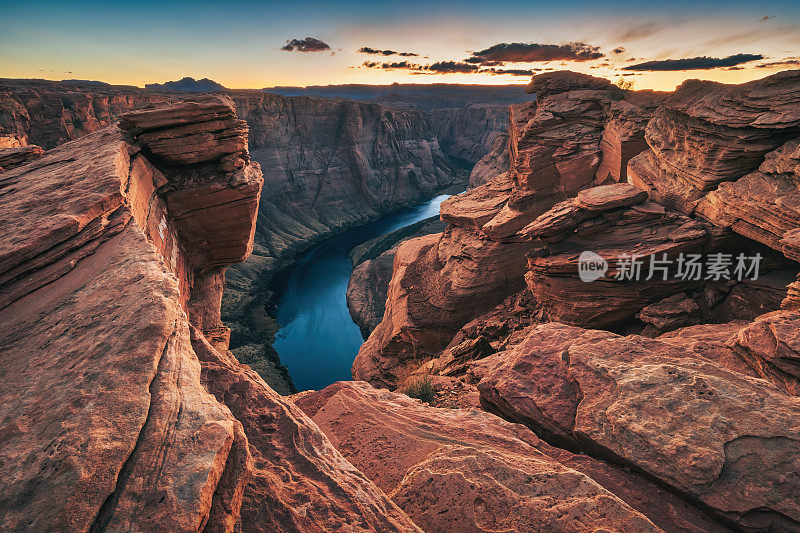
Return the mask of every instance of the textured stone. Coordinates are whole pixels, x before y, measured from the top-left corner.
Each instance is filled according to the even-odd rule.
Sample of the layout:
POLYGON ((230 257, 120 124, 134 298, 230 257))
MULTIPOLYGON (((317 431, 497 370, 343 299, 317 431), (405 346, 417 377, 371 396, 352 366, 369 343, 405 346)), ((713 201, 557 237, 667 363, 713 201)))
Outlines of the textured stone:
POLYGON ((749 239, 757 241, 784 253, 792 259, 800 260, 800 250, 793 233, 800 225, 800 139, 795 139, 784 144, 766 155, 758 170, 732 182, 721 183, 717 189, 706 196, 697 207, 697 212, 720 226, 729 228, 749 239))
POLYGON ((739 85, 731 85, 695 80, 686 81, 666 99, 646 128, 646 139, 651 149, 630 160, 627 179, 633 184, 650 191, 651 199, 668 207, 692 214, 699 199, 722 182, 736 180, 757 169, 766 154, 784 143, 788 134, 800 124, 800 72, 786 71, 759 80, 739 85))
POLYGON ((579 207, 592 211, 602 211, 631 205, 641 203, 648 198, 647 192, 625 183, 616 183, 618 184, 605 185, 583 190, 578 193, 575 199, 575 204, 579 207))
POLYGON ((4 412, 1 465, 3 482, 0 519, 4 529, 65 530, 111 529, 232 530, 239 514, 240 494, 249 477, 250 457, 241 424, 200 385, 200 365, 191 347, 186 313, 191 268, 173 222, 166 217, 166 203, 154 193, 154 175, 165 179, 114 126, 45 153, 41 158, 0 175, 5 193, 0 236, 4 251, 0 271, 3 374, 8 380, 2 404, 15 407, 4 412))
POLYGON ((477 410, 441 409, 426 407, 402 395, 374 389, 365 383, 339 382, 321 391, 304 395, 296 401, 326 433, 337 448, 380 487, 424 529, 433 532, 510 530, 524 532, 555 530, 567 532, 601 528, 605 531, 660 531, 653 523, 582 473, 567 467, 547 455, 551 448, 537 439, 529 430, 477 410))
POLYGON ((256 372, 238 362, 230 352, 215 349, 194 329, 192 343, 203 366, 203 383, 219 402, 225 404, 243 425, 253 458, 252 478, 242 494, 241 525, 243 531, 320 532, 345 530, 360 531, 420 531, 412 521, 378 488, 342 456, 314 423, 299 410, 272 390, 256 372))
POLYGON ((795 464, 798 459, 798 400, 771 386, 767 381, 741 375, 686 348, 638 336, 620 337, 611 333, 582 330, 558 324, 547 324, 532 329, 528 338, 512 350, 485 359, 490 368, 478 386, 483 402, 514 420, 524 422, 570 444, 589 447, 595 453, 616 458, 660 480, 677 491, 707 505, 720 517, 747 531, 775 530, 800 531, 800 510, 795 499, 790 496, 800 482, 795 464))
POLYGON ((16 147, 0 148, 0 172, 14 168, 23 164, 30 160, 41 156, 44 153, 41 147, 34 145, 27 145, 29 146, 16 147))
POLYGON ((778 311, 758 317, 753 323, 741 329, 736 336, 734 348, 750 365, 762 377, 769 380, 788 393, 800 397, 800 340, 798 336, 798 324, 800 324, 800 314, 796 312, 778 311))
POLYGON ((674 262, 680 253, 696 253, 704 251, 709 238, 705 229, 699 222, 645 203, 630 208, 613 206, 643 198, 640 190, 625 184, 616 184, 581 191, 586 204, 600 210, 605 203, 605 211, 589 211, 576 205, 582 198, 558 204, 519 233, 540 243, 529 255, 526 282, 537 303, 550 319, 590 327, 608 327, 625 322, 647 305, 687 289, 698 282, 676 278, 674 270, 664 279, 663 273, 654 269, 654 276, 648 279, 652 256, 661 261, 665 256, 674 262), (607 271, 593 282, 580 279, 579 268, 582 252, 594 252, 606 261, 607 271), (638 280, 629 260, 632 255, 638 256, 640 262, 638 280), (614 189, 629 187, 624 194, 617 194, 614 189))
POLYGON ((641 321, 651 325, 657 330, 664 332, 691 325, 698 323, 701 317, 700 309, 697 303, 684 293, 679 293, 652 304, 645 307, 636 315, 641 321))

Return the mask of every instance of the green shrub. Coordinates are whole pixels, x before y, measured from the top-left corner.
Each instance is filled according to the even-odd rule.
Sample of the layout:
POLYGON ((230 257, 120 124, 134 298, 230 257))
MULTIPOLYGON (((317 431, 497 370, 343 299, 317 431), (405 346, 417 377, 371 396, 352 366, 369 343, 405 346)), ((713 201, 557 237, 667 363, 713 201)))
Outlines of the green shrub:
POLYGON ((434 399, 436 390, 430 375, 426 375, 406 385, 403 391, 407 396, 421 400, 422 402, 431 403, 434 399))

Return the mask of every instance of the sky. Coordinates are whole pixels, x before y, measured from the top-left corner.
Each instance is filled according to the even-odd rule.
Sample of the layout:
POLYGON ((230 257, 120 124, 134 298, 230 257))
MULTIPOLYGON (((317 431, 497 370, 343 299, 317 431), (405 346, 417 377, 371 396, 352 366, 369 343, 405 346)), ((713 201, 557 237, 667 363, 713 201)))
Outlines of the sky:
POLYGON ((0 1, 0 77, 95 80, 137 86, 187 77, 210 78, 230 88, 256 88, 286 85, 425 83, 527 83, 533 73, 565 69, 631 82, 636 89, 670 90, 689 77, 737 84, 790 68, 800 68, 800 1, 750 0, 684 1, 557 1, 511 0, 444 2, 433 0, 378 1, 372 0, 231 2, 75 1, 77 2, 0 1))

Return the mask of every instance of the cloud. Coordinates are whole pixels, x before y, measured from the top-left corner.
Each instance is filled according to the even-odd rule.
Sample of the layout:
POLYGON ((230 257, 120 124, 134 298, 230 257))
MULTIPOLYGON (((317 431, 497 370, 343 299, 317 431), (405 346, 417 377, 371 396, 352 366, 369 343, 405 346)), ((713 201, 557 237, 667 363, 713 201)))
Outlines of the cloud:
POLYGON ((384 50, 376 49, 369 47, 363 47, 358 50, 358 52, 366 54, 387 56, 396 55, 404 57, 418 57, 420 54, 409 52, 399 52, 392 50, 384 50))
POLYGON ((485 65, 491 63, 495 64, 505 62, 543 62, 559 60, 570 61, 588 61, 604 57, 604 54, 599 51, 599 47, 580 42, 575 42, 560 45, 532 43, 500 43, 474 53, 464 61, 469 63, 485 65))
POLYGON ((623 47, 618 47, 613 50, 614 55, 615 54, 620 54, 625 52, 625 48, 623 47))
POLYGON ((537 71, 541 71, 543 69, 501 69, 491 68, 489 69, 483 69, 478 72, 481 73, 487 73, 493 75, 501 75, 528 76, 533 76, 537 71))
POLYGON ((756 68, 768 68, 791 67, 795 67, 800 66, 800 57, 787 57, 782 60, 756 65, 756 68))
POLYGON ((451 61, 441 61, 426 65, 422 65, 406 61, 392 62, 381 62, 365 61, 361 67, 376 69, 387 70, 409 70, 413 74, 483 74, 498 75, 531 76, 536 72, 543 69, 512 69, 482 68, 473 64, 463 62, 451 61))
POLYGON ((763 16, 760 20, 760 22, 764 22, 766 21, 774 18, 774 16, 763 16))
POLYGON ((280 49, 284 51, 313 52, 327 51, 332 48, 326 43, 318 39, 311 37, 307 37, 304 39, 297 39, 287 40, 285 45, 280 49))
POLYGON ((625 29, 615 36, 613 40, 626 42, 638 40, 647 37, 649 37, 665 28, 667 24, 663 22, 643 22, 645 23, 631 24, 626 24, 625 29))
POLYGON ((700 57, 681 59, 656 60, 623 67, 622 70, 637 71, 672 71, 695 70, 705 70, 723 67, 730 67, 749 62, 764 59, 764 56, 760 54, 736 54, 724 58, 700 57))
POLYGON ((476 65, 462 62, 450 61, 441 61, 425 66, 424 69, 427 70, 442 73, 470 73, 475 72, 480 68, 476 65))

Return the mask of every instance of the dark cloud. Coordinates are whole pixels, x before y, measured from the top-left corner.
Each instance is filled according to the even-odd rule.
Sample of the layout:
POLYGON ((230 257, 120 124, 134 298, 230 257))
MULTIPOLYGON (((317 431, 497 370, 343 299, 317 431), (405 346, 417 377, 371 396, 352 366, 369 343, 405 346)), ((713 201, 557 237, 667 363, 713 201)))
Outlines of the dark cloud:
POLYGON ((487 73, 493 75, 503 75, 526 76, 530 76, 534 75, 537 71, 541 71, 541 69, 501 69, 492 68, 488 69, 484 69, 479 71, 479 73, 487 73))
POLYGON ((725 67, 730 67, 749 62, 764 59, 764 56, 760 54, 738 54, 722 58, 700 57, 681 59, 656 60, 623 67, 622 70, 639 71, 672 71, 695 70, 704 70, 725 67))
POLYGON ((765 16, 760 19, 760 22, 764 22, 766 21, 774 18, 774 16, 765 16))
POLYGON ((297 39, 287 40, 286 44, 280 49, 285 51, 312 52, 328 51, 332 48, 326 43, 318 39, 311 37, 307 37, 304 39, 297 39))
POLYGON ((757 65, 756 64, 756 68, 765 68, 788 67, 795 67, 800 66, 800 57, 788 57, 781 60, 757 65))
POLYGON ((417 57, 420 55, 416 53, 406 52, 399 52, 392 50, 384 50, 376 49, 369 47, 363 47, 358 50, 358 52, 366 54, 387 56, 396 55, 404 57, 417 57))
POLYGON ((476 65, 467 63, 452 61, 441 61, 425 66, 423 69, 439 73, 471 73, 476 71, 480 68, 476 65))
POLYGON ((599 47, 579 42, 575 42, 561 45, 532 43, 500 43, 472 54, 465 62, 484 65, 491 62, 495 63, 500 62, 542 62, 559 60, 572 61, 587 61, 601 58, 605 55, 599 51, 599 47))
POLYGON ((384 63, 365 61, 362 66, 369 68, 373 68, 387 70, 407 69, 410 70, 421 70, 423 67, 417 64, 409 63, 408 61, 394 62, 388 62, 384 63))
POLYGON ((623 47, 618 47, 613 50, 613 53, 617 54, 621 54, 625 52, 625 48, 623 47))

